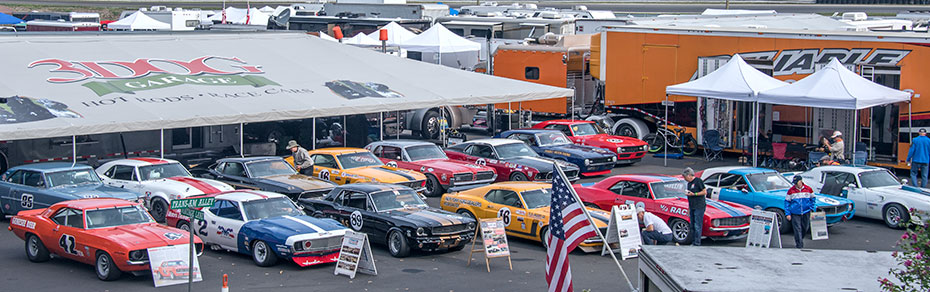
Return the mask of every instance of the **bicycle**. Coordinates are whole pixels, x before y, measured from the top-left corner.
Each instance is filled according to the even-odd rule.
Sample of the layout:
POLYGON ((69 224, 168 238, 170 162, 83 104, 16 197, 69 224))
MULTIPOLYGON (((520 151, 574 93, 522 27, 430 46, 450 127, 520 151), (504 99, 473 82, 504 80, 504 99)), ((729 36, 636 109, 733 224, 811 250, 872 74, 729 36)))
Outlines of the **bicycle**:
POLYGON ((660 124, 655 133, 651 133, 642 138, 649 144, 648 151, 651 153, 661 152, 665 147, 669 147, 669 149, 675 149, 686 155, 694 155, 697 151, 697 143, 693 136, 689 133, 687 133, 685 128, 676 126, 672 128, 667 129, 660 124))

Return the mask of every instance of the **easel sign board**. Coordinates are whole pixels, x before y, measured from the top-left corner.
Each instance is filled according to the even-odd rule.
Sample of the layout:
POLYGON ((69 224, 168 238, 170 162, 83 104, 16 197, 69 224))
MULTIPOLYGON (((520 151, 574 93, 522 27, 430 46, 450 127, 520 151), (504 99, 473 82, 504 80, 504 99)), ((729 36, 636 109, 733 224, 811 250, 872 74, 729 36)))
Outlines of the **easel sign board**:
POLYGON ((510 256, 509 245, 506 235, 505 227, 503 221, 498 218, 494 218, 492 219, 481 219, 480 225, 480 229, 485 251, 488 258, 503 257, 510 256))
POLYGON ((639 222, 636 213, 635 206, 631 204, 612 206, 609 222, 607 227, 606 242, 602 250, 602 256, 610 252, 620 252, 622 260, 637 257, 642 244, 641 234, 639 226, 639 222))
POLYGON ((822 211, 817 212, 812 212, 810 215, 811 232, 812 240, 825 240, 829 238, 827 229, 826 214, 822 211))
POLYGON ((774 233, 778 248, 782 248, 781 243, 778 221, 775 213, 762 210, 753 210, 750 219, 750 228, 746 243, 746 247, 753 247, 770 248, 774 233))
POLYGON ((366 233, 355 232, 350 230, 344 235, 334 274, 338 275, 342 274, 354 279, 357 272, 373 275, 377 275, 377 271, 366 233))
MULTIPOLYGON (((191 273, 187 273, 190 267, 189 259, 190 257, 190 244, 184 244, 182 245, 166 246, 147 249, 154 283, 155 287, 159 287, 180 284, 187 284, 191 273)), ((193 282, 198 282, 202 281, 202 274, 200 271, 199 262, 197 257, 193 257, 193 273, 194 277, 193 282)))

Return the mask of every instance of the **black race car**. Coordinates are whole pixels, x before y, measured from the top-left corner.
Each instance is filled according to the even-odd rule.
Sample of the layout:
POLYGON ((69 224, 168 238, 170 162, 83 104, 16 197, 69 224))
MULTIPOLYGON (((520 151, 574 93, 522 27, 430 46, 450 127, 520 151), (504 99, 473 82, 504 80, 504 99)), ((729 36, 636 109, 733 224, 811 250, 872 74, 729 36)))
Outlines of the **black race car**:
POLYGON ((454 251, 462 250, 475 234, 476 221, 458 214, 429 207, 420 197, 415 190, 405 186, 386 184, 355 183, 338 186, 324 197, 319 199, 303 198, 298 201, 310 216, 332 218, 357 231, 367 233, 372 242, 386 244, 391 255, 395 257, 406 257, 412 248, 428 251, 443 249, 454 251))
POLYGON ((294 200, 303 197, 320 197, 331 191, 337 184, 309 176, 298 174, 282 157, 267 156, 265 157, 231 158, 221 159, 204 169, 192 169, 191 172, 200 177, 213 179, 225 182, 238 189, 253 189, 274 192, 284 194, 294 200))

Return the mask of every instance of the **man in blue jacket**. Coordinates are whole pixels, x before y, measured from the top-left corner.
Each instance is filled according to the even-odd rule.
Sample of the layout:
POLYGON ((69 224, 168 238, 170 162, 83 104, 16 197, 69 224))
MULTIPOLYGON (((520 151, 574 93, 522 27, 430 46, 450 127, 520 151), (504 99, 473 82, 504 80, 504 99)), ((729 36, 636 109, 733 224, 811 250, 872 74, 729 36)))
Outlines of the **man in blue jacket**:
POLYGON ((794 176, 793 181, 794 185, 788 190, 785 201, 785 211, 786 219, 790 221, 792 225, 795 242, 797 248, 803 248, 803 238, 809 229, 810 225, 810 213, 815 210, 815 197, 811 188, 803 183, 801 176, 794 176))
POLYGON ((927 138, 926 129, 922 128, 919 131, 919 136, 912 140, 906 161, 911 168, 910 172, 911 182, 912 186, 924 188, 927 186, 928 174, 928 163, 930 163, 930 138, 927 138), (918 172, 920 175, 920 183, 918 186, 918 172))

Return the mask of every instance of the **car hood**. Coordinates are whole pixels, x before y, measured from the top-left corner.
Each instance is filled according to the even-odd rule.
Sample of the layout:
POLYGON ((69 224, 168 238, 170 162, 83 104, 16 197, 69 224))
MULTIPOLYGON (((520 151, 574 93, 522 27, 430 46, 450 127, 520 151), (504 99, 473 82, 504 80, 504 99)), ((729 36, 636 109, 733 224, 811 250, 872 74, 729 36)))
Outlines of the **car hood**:
MULTIPOLYGON (((590 146, 574 144, 563 144, 559 145, 542 147, 539 147, 545 151, 554 151, 563 152, 569 154, 563 156, 570 156, 584 158, 594 158, 611 157, 616 154, 601 148, 590 146)), ((552 153, 557 155, 560 153, 552 153)))
POLYGON ((433 159, 431 160, 424 160, 412 162, 424 168, 419 169, 422 172, 433 172, 428 168, 431 168, 435 170, 446 171, 453 173, 474 173, 482 171, 494 171, 491 168, 473 164, 466 162, 447 159, 433 159))
POLYGON ((317 178, 299 174, 293 174, 291 175, 278 175, 263 177, 261 179, 279 186, 286 189, 293 187, 306 191, 326 189, 331 189, 336 185, 331 182, 322 180, 317 178))
MULTIPOLYGON (((706 199, 705 217, 713 219, 720 218, 739 217, 751 215, 752 209, 747 207, 736 204, 710 199, 706 199)), ((689 210, 688 200, 685 198, 668 198, 666 199, 660 199, 655 201, 659 207, 664 212, 671 212, 670 209, 664 209, 660 206, 665 206, 679 208, 682 210, 689 210)))
POLYGON ((882 193, 908 197, 912 199, 918 200, 930 203, 930 189, 915 187, 907 185, 903 185, 901 186, 891 186, 870 188, 869 190, 876 191, 882 193))
POLYGON ((410 171, 392 168, 384 166, 377 166, 373 167, 357 168, 342 171, 345 173, 370 178, 383 183, 393 183, 414 181, 423 180, 426 178, 421 174, 415 173, 410 171))
MULTIPOLYGON (((91 229, 90 232, 96 235, 117 243, 123 244, 132 250, 171 245, 188 244, 190 241, 188 232, 155 223, 148 223, 144 224, 137 224, 95 229, 91 229)), ((195 242, 200 242, 200 238, 195 238, 195 242)))
POLYGON ((851 200, 840 197, 830 195, 820 194, 816 194, 816 207, 825 207, 842 205, 854 203, 851 200))
MULTIPOLYGON (((518 166, 527 166, 535 169, 541 172, 549 172, 553 171, 553 161, 549 159, 537 157, 521 156, 522 157, 517 157, 505 159, 501 159, 503 161, 514 164, 518 166)), ((563 167, 563 169, 577 169, 577 167, 572 164, 564 163, 560 163, 563 167)), ((518 169, 521 167, 517 167, 518 169)))
POLYGON ((214 180, 200 178, 182 177, 174 177, 143 182, 147 189, 154 191, 159 191, 168 194, 176 194, 184 197, 205 194, 209 194, 233 190, 233 188, 227 184, 214 180))
POLYGON ((258 220, 250 221, 243 226, 256 230, 261 230, 272 233, 269 235, 279 236, 283 240, 290 236, 302 234, 337 231, 347 229, 332 219, 324 219, 316 218, 304 215, 286 216, 271 217, 258 220))
POLYGON ((467 218, 458 214, 437 209, 431 208, 408 208, 381 212, 396 219, 405 221, 415 227, 433 227, 457 225, 461 224, 474 223, 473 219, 467 218))
POLYGON ((53 188, 52 191, 68 194, 82 198, 109 197, 133 201, 137 200, 140 196, 137 193, 121 188, 107 186, 101 183, 97 183, 93 184, 88 184, 73 186, 66 186, 53 188))
POLYGON ((603 145, 616 147, 620 147, 641 146, 646 145, 646 142, 636 138, 629 137, 617 136, 605 134, 595 134, 597 135, 579 136, 577 137, 584 140, 586 144, 591 145, 603 145))

